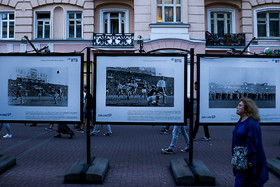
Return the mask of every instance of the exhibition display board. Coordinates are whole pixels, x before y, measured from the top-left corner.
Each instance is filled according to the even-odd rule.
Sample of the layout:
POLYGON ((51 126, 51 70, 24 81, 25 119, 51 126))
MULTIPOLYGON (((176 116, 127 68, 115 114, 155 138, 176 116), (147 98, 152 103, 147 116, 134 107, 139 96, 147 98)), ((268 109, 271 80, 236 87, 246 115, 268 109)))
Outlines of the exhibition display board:
POLYGON ((82 68, 83 56, 79 54, 66 54, 62 53, 42 54, 24 54, 18 53, 12 54, 0 54, 0 81, 1 89, 0 96, 1 100, 0 105, 0 122, 15 122, 74 122, 79 123, 82 119, 81 109, 82 103, 82 68))
POLYGON ((179 123, 183 124, 185 121, 185 107, 186 81, 186 67, 185 63, 186 59, 186 55, 147 55, 135 54, 131 55, 115 54, 95 54, 95 93, 95 116, 96 122, 113 123, 127 123, 131 124, 138 123, 179 123))
POLYGON ((244 97, 248 97, 255 101, 259 109, 259 112, 262 124, 275 124, 280 122, 280 102, 276 102, 280 100, 279 90, 280 88, 280 57, 272 56, 262 56, 252 55, 248 56, 208 55, 198 55, 198 78, 198 111, 199 123, 215 124, 228 123, 235 123, 239 120, 239 116, 235 113, 239 98, 244 97))

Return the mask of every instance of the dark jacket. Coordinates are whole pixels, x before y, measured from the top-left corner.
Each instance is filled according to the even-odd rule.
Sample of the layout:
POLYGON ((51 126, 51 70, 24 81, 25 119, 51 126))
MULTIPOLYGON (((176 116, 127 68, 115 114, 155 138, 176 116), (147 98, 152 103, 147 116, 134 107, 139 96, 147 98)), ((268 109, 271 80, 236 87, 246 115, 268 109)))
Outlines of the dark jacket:
MULTIPOLYGON (((248 150, 248 162, 250 162, 254 164, 252 171, 253 179, 252 184, 259 186, 263 185, 269 178, 268 174, 268 170, 266 158, 263 146, 262 141, 261 129, 258 121, 252 118, 248 118, 243 122, 239 122, 235 127, 233 131, 232 147, 232 151, 235 146, 247 146, 248 150)), ((235 170, 234 169, 234 174, 239 171, 235 170)))

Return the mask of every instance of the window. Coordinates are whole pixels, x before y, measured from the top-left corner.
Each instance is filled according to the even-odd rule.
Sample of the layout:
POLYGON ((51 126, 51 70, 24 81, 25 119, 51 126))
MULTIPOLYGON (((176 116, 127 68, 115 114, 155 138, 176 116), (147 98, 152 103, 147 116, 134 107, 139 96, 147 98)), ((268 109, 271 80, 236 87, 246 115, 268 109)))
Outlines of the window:
POLYGON ((68 38, 82 38, 82 13, 80 12, 68 12, 68 38))
POLYGON ((181 0, 157 0, 157 22, 181 22, 181 0))
POLYGON ((128 33, 129 31, 129 18, 128 20, 129 14, 128 16, 129 12, 127 9, 102 9, 101 12, 101 18, 100 22, 103 23, 103 26, 99 28, 101 33, 110 34, 108 33, 115 34, 119 34, 128 33))
POLYGON ((260 37, 280 37, 280 11, 272 11, 270 12, 261 12, 257 13, 257 36, 260 37))
POLYGON ((236 32, 235 15, 235 11, 234 9, 224 8, 209 8, 211 9, 207 9, 207 21, 208 31, 219 36, 220 37, 224 36, 226 34, 232 34, 236 32))
POLYGON ((8 12, 2 12, 4 13, 0 13, 0 18, 1 24, 0 22, 1 27, 0 29, 1 33, 0 34, 0 38, 5 39, 9 39, 14 38, 15 21, 14 17, 14 13, 8 12))
POLYGON ((105 12, 103 18, 105 19, 103 20, 104 26, 104 33, 124 33, 125 31, 125 13, 123 12, 105 12))
POLYGON ((36 15, 36 38, 41 39, 49 39, 50 37, 50 13, 48 12, 37 12, 36 15))
POLYGON ((230 34, 231 32, 231 27, 232 23, 231 18, 231 13, 223 12, 211 12, 211 33, 216 34, 218 34, 218 36, 222 36, 226 34, 230 34))

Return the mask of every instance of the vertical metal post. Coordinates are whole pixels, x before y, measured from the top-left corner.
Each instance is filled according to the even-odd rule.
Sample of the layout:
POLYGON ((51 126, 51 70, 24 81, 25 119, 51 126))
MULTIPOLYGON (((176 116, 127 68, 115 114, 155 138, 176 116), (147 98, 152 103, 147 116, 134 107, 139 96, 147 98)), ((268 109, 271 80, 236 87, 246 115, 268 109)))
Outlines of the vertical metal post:
POLYGON ((194 94, 194 48, 191 48, 190 55, 190 69, 191 67, 190 74, 190 106, 191 104, 190 111, 190 144, 189 161, 189 166, 192 166, 193 162, 193 121, 194 121, 193 117, 194 113, 193 109, 194 105, 193 106, 194 94))
MULTIPOLYGON (((90 123, 91 113, 90 106, 88 103, 86 107, 87 111, 86 116, 87 121, 86 126, 87 144, 87 164, 90 164, 91 162, 91 150, 90 133, 90 123)), ((88 47, 87 48, 87 73, 86 75, 87 79, 86 83, 87 81, 87 92, 89 95, 90 91, 90 61, 91 63, 90 58, 90 49, 92 48, 88 47)))

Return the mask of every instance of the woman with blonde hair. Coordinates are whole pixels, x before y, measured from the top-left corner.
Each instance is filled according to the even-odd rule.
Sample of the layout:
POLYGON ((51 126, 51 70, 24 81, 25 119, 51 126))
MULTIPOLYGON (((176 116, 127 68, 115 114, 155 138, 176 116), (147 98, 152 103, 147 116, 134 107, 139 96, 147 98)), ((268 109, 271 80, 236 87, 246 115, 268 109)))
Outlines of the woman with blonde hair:
POLYGON ((261 187, 268 179, 268 171, 267 164, 262 142, 261 130, 259 122, 260 118, 258 112, 258 108, 254 101, 250 99, 246 98, 239 99, 236 114, 240 115, 240 119, 235 127, 233 131, 232 146, 232 159, 233 171, 235 178, 235 187, 251 187, 256 186, 261 187))

